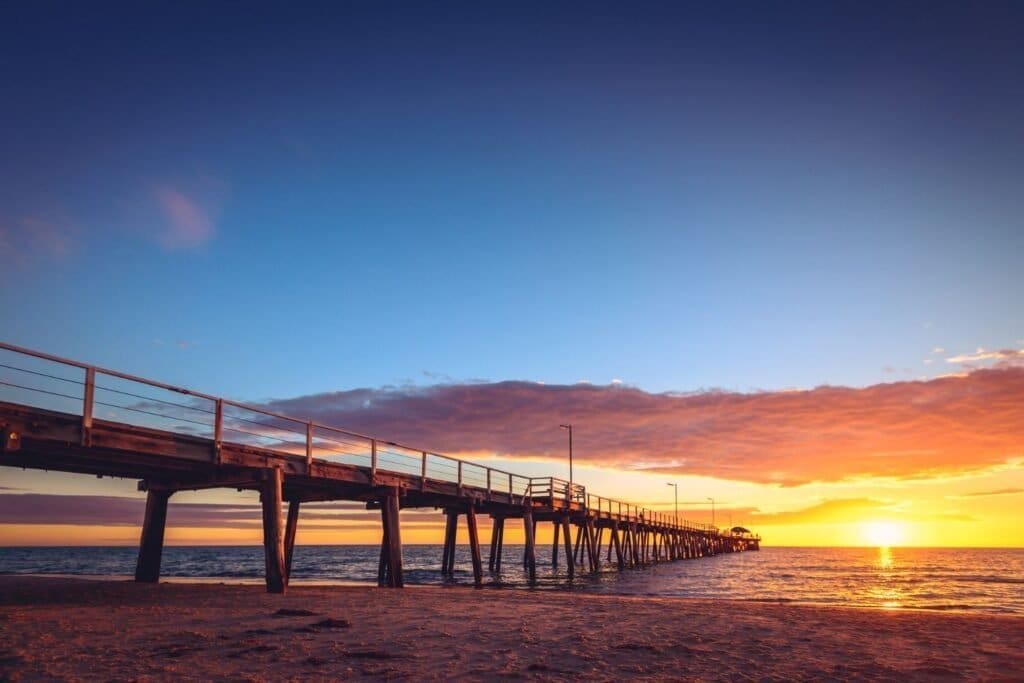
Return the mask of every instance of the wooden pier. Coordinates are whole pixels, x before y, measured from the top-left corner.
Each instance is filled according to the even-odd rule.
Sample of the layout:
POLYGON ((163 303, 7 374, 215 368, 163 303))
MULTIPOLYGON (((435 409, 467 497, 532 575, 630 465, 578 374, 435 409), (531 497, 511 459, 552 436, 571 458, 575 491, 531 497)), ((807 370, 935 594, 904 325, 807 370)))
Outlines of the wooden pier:
POLYGON ((583 486, 552 477, 529 477, 268 411, 220 398, 6 344, 0 343, 0 465, 139 479, 139 489, 147 492, 135 579, 141 582, 158 581, 169 500, 176 491, 227 488, 258 492, 262 509, 267 591, 284 593, 290 576, 301 503, 313 501, 359 501, 381 512, 382 534, 378 578, 380 586, 403 586, 400 511, 411 508, 443 509, 446 522, 440 570, 446 577, 454 572, 457 528, 462 519, 468 530, 475 586, 482 586, 485 574, 478 527, 480 514, 490 516, 492 528, 487 571, 501 572, 506 521, 523 525, 525 547, 522 560, 529 582, 537 582, 536 540, 538 522, 553 525, 552 563, 558 566, 560 550, 570 579, 578 573, 596 574, 608 566, 622 570, 655 563, 759 549, 760 537, 743 530, 723 530, 590 493, 583 486))

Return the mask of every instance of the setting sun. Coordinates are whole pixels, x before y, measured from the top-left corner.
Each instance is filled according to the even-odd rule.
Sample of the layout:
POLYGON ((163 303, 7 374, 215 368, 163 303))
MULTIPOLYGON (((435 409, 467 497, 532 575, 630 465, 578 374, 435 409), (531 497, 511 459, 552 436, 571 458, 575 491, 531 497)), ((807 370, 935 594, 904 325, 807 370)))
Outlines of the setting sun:
POLYGON ((905 530, 904 525, 898 522, 878 521, 872 521, 864 524, 862 528, 862 533, 865 540, 871 545, 881 547, 888 547, 901 545, 905 539, 905 530))

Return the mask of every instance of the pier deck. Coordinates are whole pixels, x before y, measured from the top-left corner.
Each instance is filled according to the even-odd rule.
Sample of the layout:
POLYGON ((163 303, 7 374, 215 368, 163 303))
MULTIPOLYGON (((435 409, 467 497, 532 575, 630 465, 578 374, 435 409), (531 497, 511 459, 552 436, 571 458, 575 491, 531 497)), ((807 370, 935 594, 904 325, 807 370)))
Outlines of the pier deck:
POLYGON ((557 564, 560 535, 568 574, 599 572, 603 552, 618 570, 659 562, 759 549, 760 537, 690 522, 621 501, 592 494, 583 486, 552 477, 530 477, 273 412, 209 395, 11 345, 0 343, 0 465, 26 468, 139 479, 139 489, 148 492, 135 580, 146 582, 158 581, 168 501, 176 491, 225 488, 258 491, 262 505, 267 590, 284 593, 288 582, 301 503, 315 501, 360 501, 381 512, 382 538, 378 583, 396 588, 403 585, 400 509, 433 508, 445 510, 446 524, 440 571, 448 576, 454 571, 455 539, 460 516, 468 527, 475 584, 482 585, 484 572, 477 517, 485 513, 493 520, 488 570, 500 570, 505 523, 509 518, 522 524, 526 543, 522 560, 530 581, 536 581, 536 524, 551 523, 555 531, 553 561, 557 564))

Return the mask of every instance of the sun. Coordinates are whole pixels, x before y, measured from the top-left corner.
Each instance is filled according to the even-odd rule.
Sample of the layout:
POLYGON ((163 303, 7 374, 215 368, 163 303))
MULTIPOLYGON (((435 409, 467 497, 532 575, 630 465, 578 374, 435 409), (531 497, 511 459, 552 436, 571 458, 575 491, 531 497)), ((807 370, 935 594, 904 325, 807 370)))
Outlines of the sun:
POLYGON ((889 547, 901 545, 905 537, 905 529, 903 524, 898 522, 884 521, 873 521, 862 524, 862 533, 865 539, 870 545, 880 547, 889 547))

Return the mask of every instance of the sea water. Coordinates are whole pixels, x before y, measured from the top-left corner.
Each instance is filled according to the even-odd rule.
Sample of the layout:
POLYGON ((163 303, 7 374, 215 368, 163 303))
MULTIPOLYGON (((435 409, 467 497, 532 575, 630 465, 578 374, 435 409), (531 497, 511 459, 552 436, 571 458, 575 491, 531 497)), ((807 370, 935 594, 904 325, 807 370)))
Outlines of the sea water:
MULTIPOLYGON (((602 552, 603 571, 595 577, 579 573, 569 582, 562 553, 557 571, 551 567, 550 545, 538 549, 538 590, 573 590, 610 594, 689 597, 820 604, 890 609, 922 609, 1024 614, 1024 549, 826 548, 790 548, 766 547, 758 552, 745 552, 692 560, 665 562, 634 570, 616 572, 602 552)), ((134 571, 137 549, 130 547, 0 547, 0 573, 43 573, 92 576, 129 577, 134 571)), ((238 582, 262 582, 264 567, 263 547, 169 546, 163 550, 162 577, 166 580, 192 580, 238 582)), ((378 546, 296 546, 291 583, 375 583, 380 550, 378 546)), ((441 547, 433 545, 407 545, 402 549, 406 584, 472 584, 472 567, 468 546, 457 547, 455 578, 446 580, 440 575, 441 547)), ((483 561, 487 585, 512 589, 527 587, 522 562, 522 546, 507 545, 504 550, 501 573, 487 572, 486 547, 483 561)))

